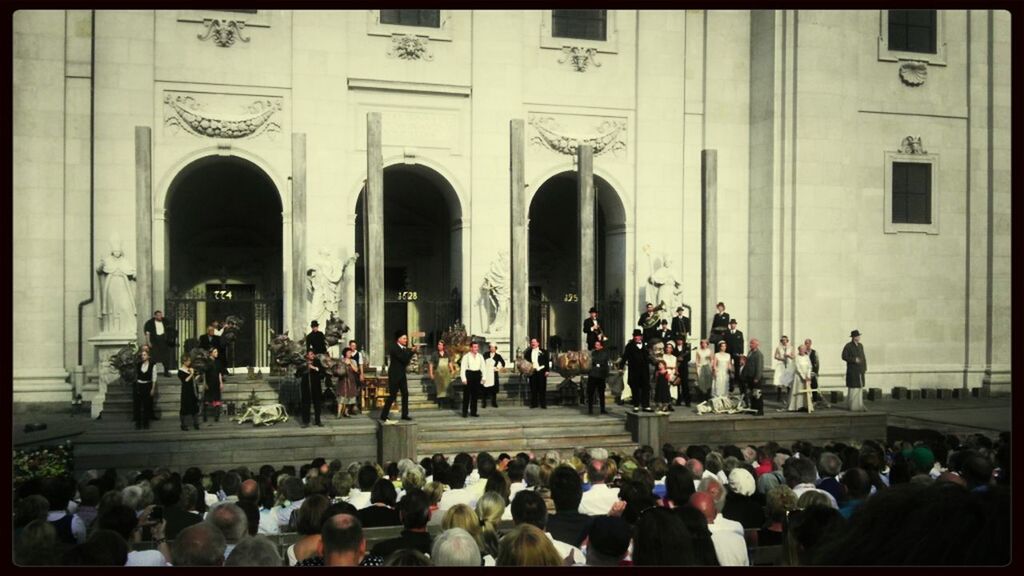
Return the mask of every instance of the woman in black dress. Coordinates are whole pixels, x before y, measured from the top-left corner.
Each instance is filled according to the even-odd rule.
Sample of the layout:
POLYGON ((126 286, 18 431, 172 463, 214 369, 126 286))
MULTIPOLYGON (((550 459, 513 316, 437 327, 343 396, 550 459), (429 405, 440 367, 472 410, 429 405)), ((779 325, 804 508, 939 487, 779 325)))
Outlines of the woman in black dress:
POLYGON ((180 421, 182 430, 187 431, 186 417, 191 416, 192 420, 192 424, 195 429, 199 430, 198 411, 198 406, 199 402, 196 390, 196 374, 192 366, 191 359, 187 353, 182 358, 178 372, 178 376, 181 383, 180 408, 180 421))
POLYGON ((223 389, 223 378, 222 365, 219 359, 219 350, 215 347, 209 350, 211 361, 205 372, 205 389, 203 411, 203 421, 207 423, 207 407, 213 407, 214 421, 219 422, 221 403, 221 396, 223 389))
POLYGON ((149 429, 149 422, 153 416, 153 399, 156 389, 156 384, 153 372, 154 365, 151 361, 147 350, 143 349, 140 355, 140 362, 136 365, 137 373, 136 382, 133 387, 133 415, 136 429, 149 429))
POLYGON ((659 360, 657 364, 657 371, 655 375, 655 396, 654 400, 657 407, 656 409, 658 414, 668 414, 671 403, 669 373, 665 360, 659 360))

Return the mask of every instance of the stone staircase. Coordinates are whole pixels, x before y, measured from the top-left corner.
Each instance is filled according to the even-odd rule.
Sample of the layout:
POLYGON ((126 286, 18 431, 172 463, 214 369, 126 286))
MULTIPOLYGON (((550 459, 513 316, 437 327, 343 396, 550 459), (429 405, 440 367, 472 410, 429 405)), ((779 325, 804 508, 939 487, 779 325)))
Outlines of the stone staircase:
MULTIPOLYGON (((272 404, 278 402, 280 385, 279 378, 263 375, 251 380, 245 375, 226 375, 222 398, 225 403, 233 403, 237 405, 248 401, 253 391, 261 404, 272 404)), ((130 387, 118 381, 108 385, 106 400, 103 407, 102 418, 106 420, 132 420, 132 400, 130 387)), ((180 406, 180 383, 176 375, 169 377, 158 376, 158 391, 153 410, 162 418, 177 419, 180 406)))

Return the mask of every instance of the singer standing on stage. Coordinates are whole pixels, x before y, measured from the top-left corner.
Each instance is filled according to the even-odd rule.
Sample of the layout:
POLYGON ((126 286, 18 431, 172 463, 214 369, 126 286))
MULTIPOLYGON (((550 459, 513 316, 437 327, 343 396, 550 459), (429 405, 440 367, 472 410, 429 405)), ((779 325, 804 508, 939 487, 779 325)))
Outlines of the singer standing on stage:
POLYGON ((589 311, 590 316, 583 323, 583 330, 586 336, 587 347, 589 351, 593 351, 595 347, 594 344, 598 341, 602 334, 602 330, 598 318, 598 311, 596 307, 591 307, 589 311))
POLYGON ((532 364, 532 371, 529 377, 530 395, 530 408, 536 408, 539 404, 542 409, 546 409, 546 375, 550 367, 550 359, 547 351, 539 347, 539 339, 535 338, 530 338, 530 348, 524 352, 524 358, 532 364))
POLYGON ((475 341, 471 343, 470 351, 461 358, 461 379, 465 385, 465 389, 462 401, 462 418, 467 417, 467 413, 473 417, 477 417, 478 401, 481 389, 488 372, 484 358, 479 352, 479 343, 475 341))
POLYGON ((408 346, 408 336, 403 330, 395 333, 396 340, 390 346, 388 351, 389 357, 388 377, 389 395, 383 407, 379 417, 380 421, 387 422, 390 410, 394 402, 396 394, 401 393, 402 420, 411 420, 408 409, 408 385, 406 373, 407 367, 413 356, 413 352, 408 346))
POLYGON ((309 427, 310 413, 310 406, 312 403, 316 426, 322 427, 321 417, 322 391, 322 379, 325 371, 323 366, 313 350, 309 349, 306 353, 306 368, 301 375, 300 392, 300 409, 303 428, 309 427))
POLYGON ((628 365, 629 371, 627 383, 630 387, 632 395, 633 411, 638 412, 642 409, 646 412, 652 411, 649 404, 650 400, 650 377, 649 368, 650 358, 647 346, 643 338, 643 331, 634 328, 633 339, 625 347, 619 365, 620 369, 628 365))

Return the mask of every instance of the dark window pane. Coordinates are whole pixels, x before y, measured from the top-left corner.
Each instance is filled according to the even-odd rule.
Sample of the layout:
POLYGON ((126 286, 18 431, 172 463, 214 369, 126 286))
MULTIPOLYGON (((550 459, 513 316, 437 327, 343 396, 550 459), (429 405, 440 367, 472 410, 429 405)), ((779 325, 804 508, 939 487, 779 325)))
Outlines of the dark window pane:
POLYGON ((892 173, 892 221, 896 223, 931 224, 931 164, 920 163, 894 162, 892 173))
POLYGON ((891 50, 924 53, 936 53, 937 15, 936 10, 889 10, 888 15, 888 48, 891 50))
POLYGON ((916 224, 931 224, 930 206, 927 197, 918 195, 907 195, 907 223, 916 224))
POLYGON ((393 24, 398 25, 440 28, 440 23, 439 10, 391 9, 382 9, 380 12, 380 22, 383 24, 393 24))
POLYGON ((607 10, 552 10, 552 37, 585 39, 602 41, 606 40, 606 32, 607 10))

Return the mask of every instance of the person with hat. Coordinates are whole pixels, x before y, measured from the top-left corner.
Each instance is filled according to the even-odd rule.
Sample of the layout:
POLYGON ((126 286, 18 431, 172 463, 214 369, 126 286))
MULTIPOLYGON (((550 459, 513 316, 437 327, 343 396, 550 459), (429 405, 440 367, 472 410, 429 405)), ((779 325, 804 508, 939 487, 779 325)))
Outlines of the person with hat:
MULTIPOLYGON (((723 336, 727 344, 727 350, 731 358, 733 370, 729 385, 730 392, 732 392, 735 386, 736 376, 740 371, 740 364, 739 360, 744 350, 744 336, 742 332, 737 329, 738 321, 733 317, 729 322, 729 331, 723 336)), ((746 393, 741 383, 741 393, 746 393)))
POLYGON ((669 323, 667 319, 661 319, 659 327, 655 337, 659 338, 663 343, 671 342, 673 334, 669 326, 669 323))
POLYGON ((595 307, 591 307, 589 311, 589 317, 583 321, 583 332, 585 333, 588 350, 594 350, 594 344, 601 336, 603 332, 598 319, 599 310, 595 307))
POLYGON ((634 329, 632 334, 633 338, 624 348, 619 365, 620 369, 628 365, 629 373, 627 382, 631 389, 633 408, 634 412, 638 412, 642 409, 646 412, 653 412, 649 405, 650 397, 650 379, 649 368, 650 356, 644 338, 643 330, 634 329))
POLYGON ((307 335, 305 339, 306 349, 311 350, 318 355, 328 353, 326 337, 319 329, 319 324, 317 320, 313 320, 310 324, 311 331, 307 335))
POLYGON ((610 361, 610 353, 605 347, 605 340, 602 336, 594 342, 595 348, 591 355, 591 367, 588 374, 586 386, 586 391, 588 410, 588 414, 593 414, 595 396, 599 399, 600 414, 608 414, 605 405, 605 383, 609 373, 610 361))
POLYGON ((717 348, 717 342, 723 339, 725 334, 728 330, 730 315, 725 310, 725 304, 719 301, 716 306, 717 313, 713 316, 709 337, 709 344, 713 349, 717 348))
POLYGON ((308 348, 305 357, 305 366, 299 369, 300 385, 300 403, 301 425, 304 429, 309 426, 310 418, 309 412, 312 405, 315 418, 314 422, 316 426, 322 427, 321 418, 322 392, 322 379, 325 372, 324 367, 313 349, 308 348))
POLYGON ((402 420, 413 420, 409 415, 408 404, 408 385, 406 373, 407 367, 413 356, 413 351, 408 346, 408 337, 403 329, 395 332, 395 341, 390 345, 388 350, 389 358, 388 377, 389 395, 383 407, 379 417, 381 422, 386 422, 397 393, 401 392, 402 420))
POLYGON ((853 411, 867 411, 863 403, 862 393, 865 385, 866 361, 863 346, 860 342, 862 333, 855 329, 850 333, 851 341, 846 344, 842 351, 842 360, 847 364, 846 377, 846 385, 848 389, 848 410, 853 411))
POLYGON ((680 306, 676 310, 676 315, 672 320, 671 328, 673 335, 673 339, 678 340, 690 334, 691 327, 690 318, 684 315, 684 308, 680 306))

